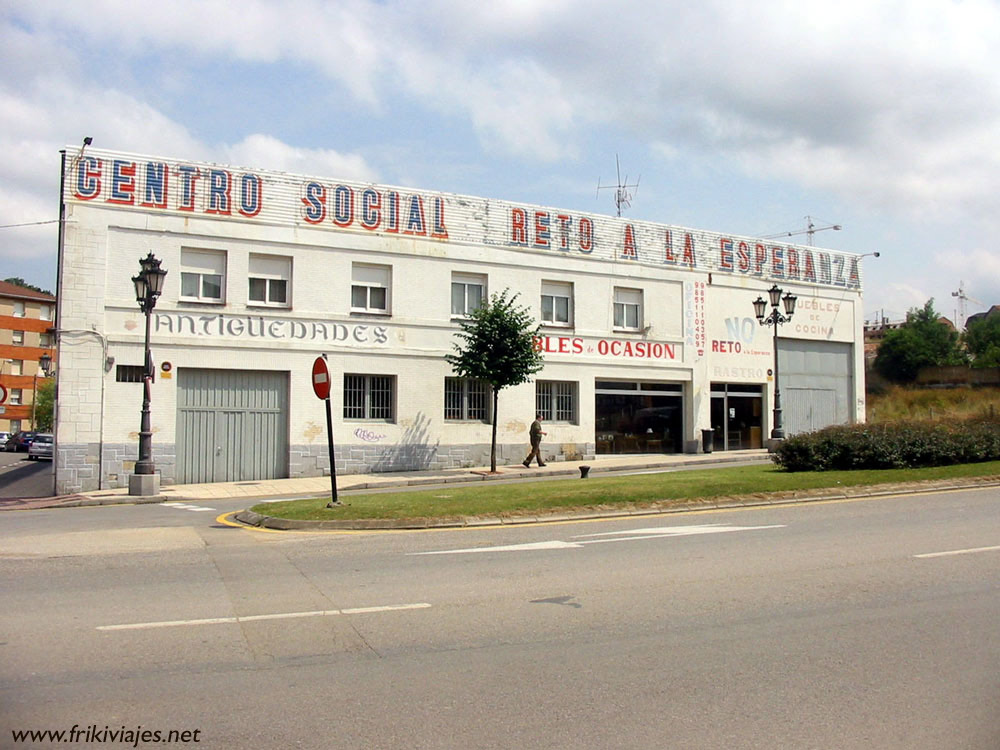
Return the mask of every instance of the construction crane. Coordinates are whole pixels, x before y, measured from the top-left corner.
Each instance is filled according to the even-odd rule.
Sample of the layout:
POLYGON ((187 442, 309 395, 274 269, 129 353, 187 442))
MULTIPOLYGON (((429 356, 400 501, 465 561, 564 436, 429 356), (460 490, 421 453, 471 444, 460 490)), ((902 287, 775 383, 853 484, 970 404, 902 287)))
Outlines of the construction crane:
POLYGON ((959 306, 958 311, 959 320, 955 322, 964 329, 967 321, 966 306, 966 302, 972 302, 981 306, 985 307, 985 304, 979 300, 966 294, 964 287, 964 281, 960 281, 959 290, 952 292, 952 296, 957 298, 959 306))
POLYGON ((816 226, 814 217, 810 216, 805 216, 807 226, 803 229, 779 233, 762 237, 762 239, 774 239, 782 237, 787 237, 804 234, 808 235, 808 245, 813 246, 813 236, 816 232, 828 230, 839 231, 843 228, 840 224, 829 224, 822 226, 816 226))

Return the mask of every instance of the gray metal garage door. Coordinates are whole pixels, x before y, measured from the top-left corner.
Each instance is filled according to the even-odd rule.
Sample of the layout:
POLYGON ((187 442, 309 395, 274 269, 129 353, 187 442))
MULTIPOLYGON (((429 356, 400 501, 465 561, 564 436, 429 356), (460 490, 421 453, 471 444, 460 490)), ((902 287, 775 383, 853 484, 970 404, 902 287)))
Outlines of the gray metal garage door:
POLYGON ((288 477, 288 374, 282 372, 242 371, 181 368, 178 372, 177 445, 178 483, 193 483, 257 480, 288 477))
POLYGON ((847 424, 850 420, 852 402, 854 398, 853 371, 853 345, 849 343, 779 339, 779 370, 784 428, 787 435, 816 430, 834 424, 847 424))

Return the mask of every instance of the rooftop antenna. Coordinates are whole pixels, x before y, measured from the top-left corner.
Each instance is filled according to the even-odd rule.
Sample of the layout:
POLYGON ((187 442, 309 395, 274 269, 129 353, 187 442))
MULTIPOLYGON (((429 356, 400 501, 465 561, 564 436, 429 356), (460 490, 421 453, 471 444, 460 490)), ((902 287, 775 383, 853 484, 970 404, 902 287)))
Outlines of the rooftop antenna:
POLYGON ((634 184, 628 184, 628 176, 622 179, 618 154, 616 154, 617 185, 606 185, 602 186, 599 181, 597 189, 598 193, 602 189, 615 189, 615 203, 618 217, 621 217, 623 207, 628 208, 638 188, 641 175, 634 184))
POLYGON ((804 234, 808 235, 808 245, 813 246, 813 236, 816 232, 829 230, 838 231, 842 230, 842 225, 838 224, 827 223, 821 227, 815 224, 816 218, 811 216, 805 216, 807 226, 802 229, 765 236, 761 239, 774 239, 782 237, 789 237, 804 234))

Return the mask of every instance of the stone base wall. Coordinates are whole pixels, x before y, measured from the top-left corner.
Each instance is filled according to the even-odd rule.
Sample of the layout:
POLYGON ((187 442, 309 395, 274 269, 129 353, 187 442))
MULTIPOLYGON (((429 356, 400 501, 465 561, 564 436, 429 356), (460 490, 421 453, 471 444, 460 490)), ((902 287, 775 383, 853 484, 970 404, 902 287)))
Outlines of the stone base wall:
MULTIPOLYGON (((489 466, 491 444, 456 445, 452 446, 430 445, 385 446, 373 445, 334 446, 337 475, 402 471, 435 470, 489 466)), ((104 444, 102 452, 100 444, 60 446, 55 459, 57 477, 56 492, 61 495, 105 489, 126 488, 138 456, 138 444, 104 444)), ((328 448, 320 445, 299 445, 289 449, 289 478, 325 476, 330 474, 328 448)), ((544 461, 590 460, 594 458, 596 446, 592 443, 542 444, 544 461)), ((176 483, 176 446, 153 443, 153 460, 163 486, 176 483)), ((499 444, 497 448, 497 466, 514 465, 523 461, 529 450, 524 444, 499 444)))

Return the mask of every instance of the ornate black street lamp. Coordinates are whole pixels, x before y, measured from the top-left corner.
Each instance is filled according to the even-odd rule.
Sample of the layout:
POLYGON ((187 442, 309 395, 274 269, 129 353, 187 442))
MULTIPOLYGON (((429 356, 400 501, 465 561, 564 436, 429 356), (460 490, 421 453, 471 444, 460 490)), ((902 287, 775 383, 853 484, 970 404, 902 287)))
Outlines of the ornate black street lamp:
POLYGON ((756 317, 760 325, 774 326, 774 398, 772 439, 777 440, 784 439, 779 381, 778 356, 778 327, 783 324, 789 322, 793 316, 797 297, 789 292, 782 297, 782 290, 775 284, 769 291, 770 303, 772 308, 770 313, 766 313, 767 303, 760 295, 753 303, 756 317), (780 312, 778 308, 781 302, 784 307, 784 315, 780 312))
POLYGON ((137 276, 132 277, 139 306, 145 316, 144 367, 144 390, 139 437, 139 449, 138 460, 135 465, 134 473, 138 475, 155 475, 155 469, 151 456, 152 450, 150 416, 151 383, 153 375, 153 366, 150 348, 151 313, 162 290, 167 271, 160 268, 161 263, 151 252, 140 261, 141 270, 137 276))

